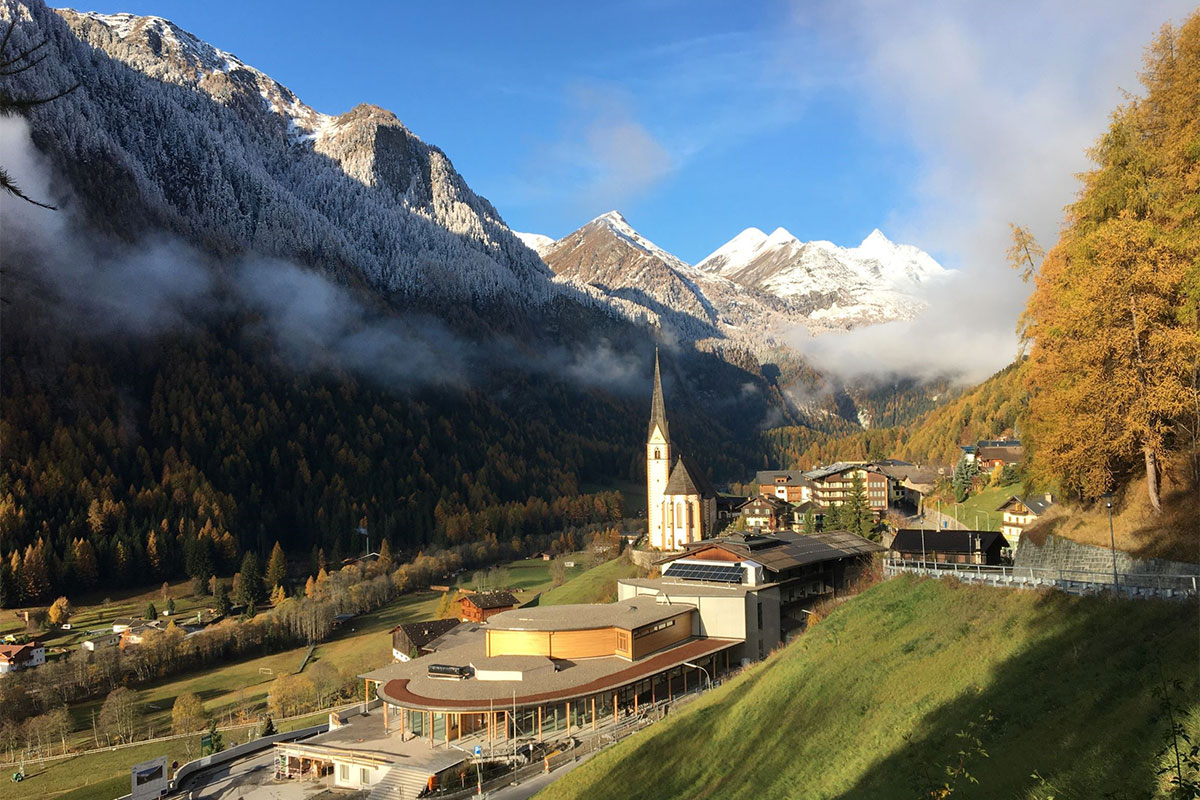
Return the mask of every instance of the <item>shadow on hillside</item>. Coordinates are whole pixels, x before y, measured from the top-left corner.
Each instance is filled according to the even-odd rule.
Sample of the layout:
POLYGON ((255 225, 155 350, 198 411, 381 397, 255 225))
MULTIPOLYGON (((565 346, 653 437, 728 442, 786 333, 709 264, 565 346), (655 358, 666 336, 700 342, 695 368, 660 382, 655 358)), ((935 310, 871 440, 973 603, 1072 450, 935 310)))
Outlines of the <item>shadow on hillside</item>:
POLYGON ((1049 625, 1063 632, 994 667, 994 678, 984 686, 961 686, 958 698, 926 714, 911 731, 896 731, 909 740, 867 771, 855 786, 839 796, 845 800, 929 797, 931 789, 946 780, 946 767, 959 764, 959 751, 971 745, 957 734, 972 731, 988 755, 971 757, 965 765, 978 784, 959 777, 952 796, 975 798, 1110 798, 1117 800, 1154 797, 1158 753, 1163 746, 1169 725, 1160 710, 1154 691, 1160 684, 1157 655, 1168 680, 1184 680, 1185 692, 1176 701, 1200 696, 1197 684, 1197 605, 1104 600, 1047 593, 1039 600, 1031 631, 1049 625))

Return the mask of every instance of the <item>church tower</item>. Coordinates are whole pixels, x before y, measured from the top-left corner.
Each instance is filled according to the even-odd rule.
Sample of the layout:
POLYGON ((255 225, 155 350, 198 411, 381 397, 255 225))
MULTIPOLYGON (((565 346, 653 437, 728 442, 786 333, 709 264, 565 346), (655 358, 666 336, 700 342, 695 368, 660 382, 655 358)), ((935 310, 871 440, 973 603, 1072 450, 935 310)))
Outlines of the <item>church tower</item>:
POLYGON ((649 538, 651 546, 658 549, 664 549, 670 544, 664 541, 663 512, 663 496, 668 483, 671 464, 671 448, 662 390, 658 353, 656 348, 653 393, 647 444, 647 482, 648 504, 647 514, 649 538))

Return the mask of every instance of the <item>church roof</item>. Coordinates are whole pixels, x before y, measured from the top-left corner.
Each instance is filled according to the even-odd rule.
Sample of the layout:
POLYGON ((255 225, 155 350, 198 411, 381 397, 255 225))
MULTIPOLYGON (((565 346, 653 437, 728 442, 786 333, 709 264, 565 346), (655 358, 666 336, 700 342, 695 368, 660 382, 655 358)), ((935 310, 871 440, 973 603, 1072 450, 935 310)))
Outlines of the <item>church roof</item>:
POLYGON ((656 348, 655 359, 652 405, 648 429, 648 438, 653 434, 655 427, 659 428, 664 438, 669 441, 668 425, 665 410, 661 381, 658 352, 656 348))
POLYGON ((664 492, 664 496, 697 495, 703 498, 716 497, 717 493, 702 471, 697 468, 695 464, 684 459, 681 455, 671 473, 664 492))

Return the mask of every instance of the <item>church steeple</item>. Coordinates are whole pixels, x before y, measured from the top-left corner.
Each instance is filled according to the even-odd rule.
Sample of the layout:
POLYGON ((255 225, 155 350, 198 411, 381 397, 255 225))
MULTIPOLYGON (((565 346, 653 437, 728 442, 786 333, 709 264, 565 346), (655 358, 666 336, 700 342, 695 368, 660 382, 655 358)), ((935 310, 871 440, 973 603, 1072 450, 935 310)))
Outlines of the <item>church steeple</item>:
POLYGON ((669 442, 669 434, 662 389, 658 351, 656 347, 655 357, 654 380, 651 412, 648 430, 648 438, 652 437, 657 426, 664 440, 669 442))

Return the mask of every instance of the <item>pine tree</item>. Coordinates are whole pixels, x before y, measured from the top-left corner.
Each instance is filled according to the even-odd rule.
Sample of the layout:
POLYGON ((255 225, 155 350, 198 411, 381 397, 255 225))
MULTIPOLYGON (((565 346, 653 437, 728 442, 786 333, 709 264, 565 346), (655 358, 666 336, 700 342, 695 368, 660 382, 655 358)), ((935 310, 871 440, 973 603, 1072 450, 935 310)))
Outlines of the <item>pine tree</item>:
POLYGON ((287 565, 284 553, 278 541, 276 541, 272 550, 268 563, 266 575, 266 584, 269 590, 273 590, 283 584, 286 579, 287 573, 287 565))
POLYGON ((252 551, 248 551, 243 558, 239 573, 240 579, 235 590, 235 600, 239 604, 248 606, 252 603, 260 602, 264 596, 264 588, 262 575, 257 555, 252 551))
POLYGON ((28 601, 35 601, 41 599, 49 592, 51 585, 44 540, 39 538, 36 544, 27 546, 22 562, 21 573, 24 584, 24 599, 28 601))
POLYGON ((156 531, 152 530, 149 533, 146 546, 146 554, 154 575, 161 577, 164 573, 164 566, 156 531))
POLYGON ((381 542, 379 551, 378 566, 380 573, 390 573, 393 565, 393 559, 390 546, 388 539, 384 537, 381 542))
POLYGON ((969 496, 979 469, 977 462, 963 457, 957 463, 952 475, 952 487, 955 493, 956 501, 960 503, 965 501, 969 496))
POLYGON ((232 603, 224 582, 214 578, 213 589, 214 606, 219 614, 223 616, 228 615, 232 607, 232 603))
POLYGON ((158 612, 156 607, 153 602, 149 602, 144 612, 144 618, 147 620, 153 620, 158 618, 158 612))
POLYGON ((99 576, 95 551, 90 541, 78 537, 72 544, 75 577, 81 588, 88 589, 95 587, 99 576))
POLYGON ((850 489, 845 495, 842 505, 839 510, 839 524, 844 529, 865 536, 869 530, 872 515, 864 488, 863 480, 859 472, 855 471, 852 476, 850 489))

